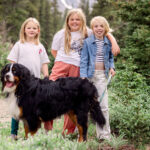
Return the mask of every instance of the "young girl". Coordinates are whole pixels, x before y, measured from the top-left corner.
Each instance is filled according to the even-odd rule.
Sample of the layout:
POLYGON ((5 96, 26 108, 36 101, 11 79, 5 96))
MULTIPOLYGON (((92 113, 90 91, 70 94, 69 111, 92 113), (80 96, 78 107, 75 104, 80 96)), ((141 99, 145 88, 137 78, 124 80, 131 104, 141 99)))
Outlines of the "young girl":
MULTIPOLYGON (((110 74, 113 76, 115 75, 114 66, 114 62, 113 55, 111 49, 111 44, 107 37, 106 38, 107 33, 111 31, 111 30, 107 21, 104 17, 98 16, 99 17, 94 17, 91 21, 91 27, 93 31, 93 35, 92 35, 85 40, 83 48, 81 52, 80 74, 81 77, 85 78, 90 78, 98 89, 99 96, 101 96, 106 86, 107 82, 108 75, 110 74)), ((100 104, 101 108, 106 120, 106 125, 102 128, 104 129, 100 128, 96 123, 96 127, 97 137, 100 139, 110 139, 110 128, 109 121, 108 102, 108 96, 107 89, 104 96, 100 104)))
MULTIPOLYGON (((55 63, 52 69, 52 72, 50 76, 50 80, 55 80, 61 77, 79 77, 80 55, 83 43, 83 40, 89 36, 92 32, 92 31, 87 28, 86 23, 86 19, 81 9, 73 9, 68 12, 68 13, 66 17, 64 29, 61 30, 56 33, 53 39, 51 52, 52 54, 55 58, 55 63)), ((64 135, 64 132, 67 128, 67 134, 73 133, 75 128, 75 126, 71 120, 70 119, 68 115, 64 115, 64 121, 63 132, 62 132, 64 135)), ((112 40, 112 44, 115 45, 114 52, 117 54, 119 52, 119 48, 114 38, 110 35, 110 36, 112 40)), ((48 130, 52 129, 52 126, 53 122, 47 122, 44 127, 48 130)))
MULTIPOLYGON (((15 44, 7 58, 7 59, 13 63, 18 63, 22 64, 28 68, 34 76, 40 78, 41 69, 44 76, 48 76, 48 67, 47 63, 49 63, 49 59, 47 55, 46 51, 44 47, 40 42, 39 40, 40 34, 40 25, 38 21, 34 18, 27 18, 29 19, 25 20, 21 27, 20 34, 20 40, 15 44)), ((17 119, 16 121, 15 118, 12 118, 11 125, 11 137, 16 140, 17 139, 17 135, 18 127, 19 123, 17 119)))

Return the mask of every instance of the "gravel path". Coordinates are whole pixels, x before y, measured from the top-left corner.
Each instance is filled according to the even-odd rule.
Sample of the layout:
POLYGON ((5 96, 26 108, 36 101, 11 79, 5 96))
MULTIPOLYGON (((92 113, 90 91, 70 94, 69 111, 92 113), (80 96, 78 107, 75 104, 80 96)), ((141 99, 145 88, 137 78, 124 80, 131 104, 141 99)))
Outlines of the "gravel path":
POLYGON ((11 119, 7 105, 7 104, 4 99, 0 99, 0 122, 10 122, 11 119))

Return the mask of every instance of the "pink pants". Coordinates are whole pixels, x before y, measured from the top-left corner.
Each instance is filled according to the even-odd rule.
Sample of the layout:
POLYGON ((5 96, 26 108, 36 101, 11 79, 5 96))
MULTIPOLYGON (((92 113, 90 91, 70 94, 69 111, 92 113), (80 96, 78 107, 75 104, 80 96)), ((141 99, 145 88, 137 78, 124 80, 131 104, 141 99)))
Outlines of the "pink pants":
MULTIPOLYGON (((69 64, 59 61, 57 63, 56 61, 52 69, 52 72, 49 78, 50 80, 54 80, 54 81, 59 78, 62 77, 79 77, 79 67, 75 66, 76 65, 69 64)), ((66 113, 64 116, 64 121, 63 132, 62 132, 64 135, 64 131, 67 129, 68 130, 67 134, 73 133, 75 129, 75 125, 66 113)), ((52 130, 53 124, 53 119, 52 121, 48 121, 44 123, 44 128, 47 130, 52 130)))

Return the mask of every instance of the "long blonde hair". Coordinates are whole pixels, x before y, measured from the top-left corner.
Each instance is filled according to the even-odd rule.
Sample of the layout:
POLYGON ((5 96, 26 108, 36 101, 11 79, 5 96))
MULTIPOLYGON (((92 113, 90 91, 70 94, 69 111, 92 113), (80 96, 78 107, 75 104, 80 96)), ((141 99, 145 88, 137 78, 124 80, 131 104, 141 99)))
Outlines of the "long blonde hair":
POLYGON ((108 32, 112 32, 113 31, 110 27, 108 22, 105 17, 101 16, 97 16, 93 18, 92 19, 90 23, 91 30, 92 28, 93 30, 94 23, 97 22, 102 23, 105 29, 105 31, 104 35, 106 36, 108 32))
POLYGON ((86 24, 86 18, 82 10, 78 8, 76 9, 71 9, 68 13, 66 17, 65 24, 64 28, 65 26, 65 48, 64 46, 65 50, 64 48, 66 54, 69 54, 71 45, 71 31, 69 26, 68 23, 70 16, 76 14, 78 15, 81 21, 81 25, 80 30, 82 35, 82 39, 86 38, 88 36, 86 24))
MULTIPOLYGON (((20 30, 20 42, 23 43, 27 40, 26 39, 25 28, 29 21, 30 23, 30 21, 36 24, 39 30, 40 31, 40 25, 37 19, 35 18, 29 17, 31 18, 26 19, 23 23, 20 30)), ((35 43, 37 46, 40 42, 39 40, 40 38, 40 32, 35 36, 35 43)))

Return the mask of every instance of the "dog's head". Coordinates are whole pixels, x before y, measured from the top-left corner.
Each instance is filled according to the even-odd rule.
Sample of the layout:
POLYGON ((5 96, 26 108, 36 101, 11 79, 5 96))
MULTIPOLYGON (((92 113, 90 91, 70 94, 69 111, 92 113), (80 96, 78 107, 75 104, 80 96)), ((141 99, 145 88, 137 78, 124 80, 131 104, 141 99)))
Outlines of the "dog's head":
POLYGON ((28 78, 30 75, 30 71, 24 66, 20 64, 14 63, 12 64, 8 64, 5 66, 4 67, 1 71, 1 75, 2 89, 3 92, 14 92, 16 90, 17 86, 20 82, 21 80, 25 80, 27 76, 28 78))

